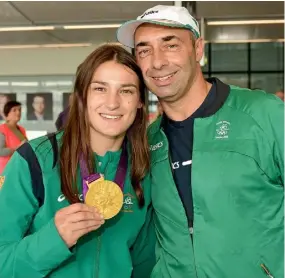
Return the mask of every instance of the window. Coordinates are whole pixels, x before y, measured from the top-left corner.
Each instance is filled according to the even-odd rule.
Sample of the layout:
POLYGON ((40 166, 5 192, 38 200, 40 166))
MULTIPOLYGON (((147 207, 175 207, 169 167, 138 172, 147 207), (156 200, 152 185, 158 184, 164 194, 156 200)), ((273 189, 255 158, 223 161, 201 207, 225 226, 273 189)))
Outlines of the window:
POLYGON ((255 73, 251 75, 251 88, 255 88, 264 90, 269 93, 274 93, 281 90, 284 90, 284 75, 281 73, 265 73, 267 74, 259 73, 255 73))
POLYGON ((226 72, 247 71, 248 69, 248 59, 247 44, 237 44, 239 43, 226 44, 220 43, 222 44, 211 44, 212 51, 211 56, 211 70, 214 72, 226 72))
POLYGON ((274 93, 278 90, 284 90, 284 43, 278 42, 272 42, 268 43, 254 43, 210 44, 210 59, 207 72, 203 70, 204 77, 208 74, 211 76, 217 77, 226 83, 253 89, 258 88, 262 89, 270 93, 274 93))
POLYGON ((202 66, 202 70, 204 73, 208 72, 209 68, 209 44, 207 44, 209 43, 205 44, 204 49, 204 56, 203 59, 202 57, 203 61, 204 66, 202 66))
POLYGON ((157 111, 157 106, 158 98, 153 93, 149 91, 148 94, 148 104, 149 112, 152 113, 157 111))
POLYGON ((224 74, 215 74, 214 78, 215 77, 219 78, 220 80, 227 84, 232 85, 238 86, 244 88, 248 88, 248 75, 244 73, 242 74, 234 74, 226 73, 224 74))
POLYGON ((251 71, 283 71, 284 65, 284 59, 283 55, 284 51, 284 47, 283 43, 273 42, 275 43, 252 43, 250 49, 251 47, 251 71))

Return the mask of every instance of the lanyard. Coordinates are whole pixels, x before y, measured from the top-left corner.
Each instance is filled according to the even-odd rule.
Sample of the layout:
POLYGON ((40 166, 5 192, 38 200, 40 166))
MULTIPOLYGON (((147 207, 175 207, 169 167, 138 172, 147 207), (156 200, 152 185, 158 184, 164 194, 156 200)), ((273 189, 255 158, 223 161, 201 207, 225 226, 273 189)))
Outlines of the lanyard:
MULTIPOLYGON (((122 147, 122 151, 119 162, 114 181, 121 189, 123 191, 127 171, 128 163, 128 157, 126 143, 124 142, 122 147)), ((82 181, 82 188, 84 201, 88 190, 88 188, 87 184, 92 182, 95 181, 101 177, 99 173, 97 173, 89 175, 89 173, 87 165, 85 160, 84 160, 82 155, 80 155, 80 170, 82 181)))

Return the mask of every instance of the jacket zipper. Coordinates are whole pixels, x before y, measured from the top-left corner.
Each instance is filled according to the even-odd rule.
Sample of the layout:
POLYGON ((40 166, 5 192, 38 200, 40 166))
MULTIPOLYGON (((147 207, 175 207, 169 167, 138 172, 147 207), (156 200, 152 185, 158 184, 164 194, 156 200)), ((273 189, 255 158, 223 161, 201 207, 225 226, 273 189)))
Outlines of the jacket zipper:
MULTIPOLYGON (((192 227, 188 228, 188 229, 190 236, 190 238, 192 246, 192 250, 194 263, 195 273, 197 278, 198 278, 197 270, 196 266, 196 262, 195 257, 194 250, 193 235, 194 229, 195 228, 192 227)), ((171 156, 169 148, 168 147, 168 152, 170 165, 172 172, 172 176, 174 172, 174 171, 172 167, 172 163, 171 156)), ((269 277, 272 278, 274 277, 269 277)))
POLYGON ((261 266, 261 267, 269 278, 275 278, 273 276, 268 269, 264 264, 259 265, 261 266))
POLYGON ((189 228, 190 235, 192 243, 193 258, 194 262, 195 272, 197 278, 198 278, 198 275, 196 266, 196 262, 194 250, 193 234, 194 231, 193 228, 189 228))
MULTIPOLYGON (((193 235, 194 230, 193 227, 192 227, 188 228, 188 230, 189 232, 192 245, 193 256, 195 271, 196 277, 198 278, 197 270, 196 265, 194 250, 193 235)), ((174 171, 172 167, 172 162, 170 150, 168 145, 168 154, 170 166, 172 174, 173 177, 174 171)), ((163 134, 167 141, 167 138, 163 130, 163 129, 162 127, 163 134)), ((271 277, 269 278, 273 278, 275 277, 271 277)), ((188 224, 188 219, 187 222, 188 224)))
MULTIPOLYGON (((100 261, 100 256, 101 240, 101 235, 99 235, 97 239, 97 254, 95 263, 96 267, 95 275, 94 278, 99 278, 100 261), (97 261, 97 265, 96 263, 97 261)), ((105 173, 103 173, 104 177, 104 179, 105 179, 107 171, 107 169, 109 162, 108 162, 105 169, 105 173)), ((98 172, 100 172, 98 167, 98 172)))
POLYGON ((98 246, 97 247, 97 254, 95 263, 96 267, 95 275, 94 278, 99 278, 99 274, 100 258, 100 254, 101 240, 101 236, 98 236, 97 241, 98 246))

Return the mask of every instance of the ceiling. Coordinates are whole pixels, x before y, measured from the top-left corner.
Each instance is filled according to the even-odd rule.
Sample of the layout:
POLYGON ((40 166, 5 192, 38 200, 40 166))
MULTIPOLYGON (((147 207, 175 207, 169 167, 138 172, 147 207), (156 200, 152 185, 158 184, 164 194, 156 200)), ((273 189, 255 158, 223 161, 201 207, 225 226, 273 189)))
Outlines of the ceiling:
POLYGON ((48 24, 85 23, 118 23, 135 18, 147 9, 159 4, 160 5, 172 5, 174 2, 144 1, 132 1, 128 2, 112 1, 79 1, 69 2, 44 1, 26 2, 9 1, 5 2, 0 2, 0 25, 27 25, 31 24, 40 25, 48 24))
MULTIPOLYGON (((131 19, 135 18, 147 9, 159 4, 164 5, 172 5, 173 2, 144 1, 130 2, 102 1, 95 2, 89 1, 62 2, 48 1, 24 2, 12 1, 0 2, 0 27, 43 25, 56 25, 79 24, 110 24, 112 23, 119 24, 131 19)), ((1 32, 0 41, 0 45, 31 44, 73 43, 83 43, 87 42, 94 43, 111 41, 115 40, 116 27, 113 29, 59 30, 45 31, 29 31, 7 32, 1 32)))
MULTIPOLYGON (((72 2, 40 1, 27 2, 13 1, 0 1, 0 27, 48 25, 58 26, 57 30, 41 31, 34 31, 0 32, 0 45, 66 44, 73 43, 100 43, 114 41, 116 40, 116 28, 102 29, 63 30, 60 26, 71 24, 120 24, 128 20, 135 18, 147 9, 156 5, 173 5, 174 1, 131 1, 127 2, 119 1, 76 1, 72 2)), ((230 18, 249 18, 280 17, 284 18, 284 3, 275 1, 265 2, 260 1, 254 2, 206 2, 188 2, 188 6, 193 9, 198 18, 205 17, 206 19, 217 18, 221 19, 230 18)), ((216 28, 214 34, 219 33, 216 28)), ((253 29, 252 33, 257 33, 253 29)), ((284 32, 284 28, 280 31, 284 32)))

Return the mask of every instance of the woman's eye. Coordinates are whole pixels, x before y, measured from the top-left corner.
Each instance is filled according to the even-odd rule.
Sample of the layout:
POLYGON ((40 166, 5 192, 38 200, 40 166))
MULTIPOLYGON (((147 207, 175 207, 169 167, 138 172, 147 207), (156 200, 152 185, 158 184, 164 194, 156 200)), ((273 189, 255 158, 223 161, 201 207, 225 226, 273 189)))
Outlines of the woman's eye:
POLYGON ((94 91, 104 92, 105 90, 105 88, 101 87, 95 87, 91 89, 94 91))
POLYGON ((126 94, 131 94, 134 93, 130 90, 122 90, 121 93, 126 94))

